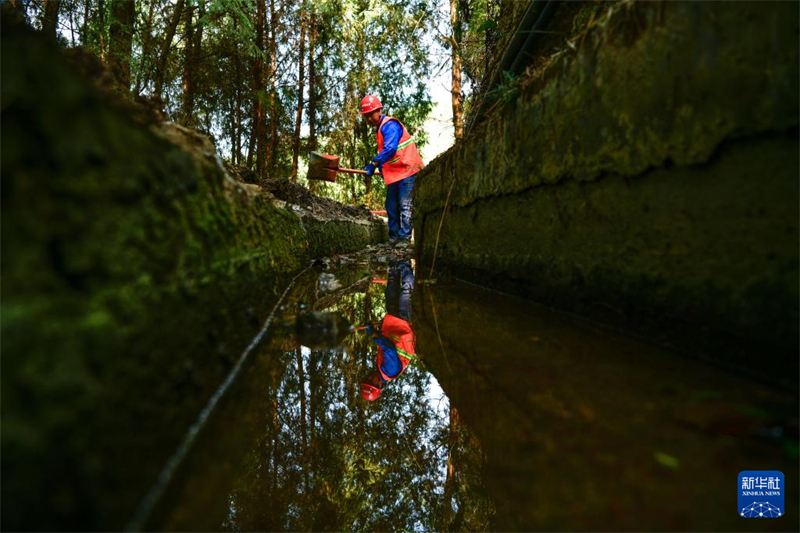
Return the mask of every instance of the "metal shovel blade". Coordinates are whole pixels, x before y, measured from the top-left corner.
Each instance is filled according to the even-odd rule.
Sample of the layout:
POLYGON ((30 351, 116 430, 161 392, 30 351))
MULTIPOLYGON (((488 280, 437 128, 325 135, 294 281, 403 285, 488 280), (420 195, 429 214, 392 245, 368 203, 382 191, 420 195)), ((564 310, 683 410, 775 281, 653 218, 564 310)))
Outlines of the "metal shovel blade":
POLYGON ((308 172, 307 177, 310 180, 321 180, 336 183, 336 171, 339 167, 339 157, 317 152, 309 152, 308 172))
MULTIPOLYGON (((310 180, 321 180, 335 183, 337 172, 343 172, 353 174, 367 175, 367 170, 360 169, 341 168, 339 165, 339 157, 331 155, 314 152, 310 152, 309 157, 309 164, 307 178, 310 180)), ((381 176, 381 172, 375 172, 375 175, 381 176)))

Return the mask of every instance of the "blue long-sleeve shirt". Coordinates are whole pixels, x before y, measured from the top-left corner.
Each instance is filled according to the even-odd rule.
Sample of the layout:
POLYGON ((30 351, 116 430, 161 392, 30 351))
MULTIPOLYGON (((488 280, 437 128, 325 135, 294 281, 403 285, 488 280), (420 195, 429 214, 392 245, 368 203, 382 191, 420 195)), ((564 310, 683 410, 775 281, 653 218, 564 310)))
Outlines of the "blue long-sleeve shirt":
MULTIPOLYGON (((381 128, 384 140, 383 150, 378 155, 373 158, 373 162, 380 167, 394 156, 402 134, 403 128, 396 120, 389 120, 381 128)), ((382 122, 386 115, 381 115, 382 122)))
MULTIPOLYGON (((377 335, 379 336, 373 337, 373 341, 383 349, 383 360, 381 365, 381 369, 386 376, 393 377, 397 376, 403 369, 396 347, 390 340, 381 334, 377 335)), ((382 376, 380 380, 385 381, 382 376)))

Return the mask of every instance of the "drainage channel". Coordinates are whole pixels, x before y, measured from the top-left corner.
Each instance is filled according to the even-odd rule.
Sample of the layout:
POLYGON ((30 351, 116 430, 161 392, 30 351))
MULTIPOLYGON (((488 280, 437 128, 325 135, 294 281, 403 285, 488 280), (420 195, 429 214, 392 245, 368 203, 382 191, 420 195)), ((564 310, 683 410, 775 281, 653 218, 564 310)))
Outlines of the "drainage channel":
MULTIPOLYGON (((792 393, 764 385, 644 343, 583 325, 565 316, 498 293, 447 280, 415 280, 414 262, 386 254, 377 259, 327 261, 297 278, 242 357, 240 367, 205 410, 151 491, 152 501, 130 526, 151 530, 295 531, 300 530, 480 530, 675 529, 743 529, 730 497, 737 472, 749 469, 779 470, 786 473, 787 501, 796 501, 797 441, 797 399, 792 393), (399 377, 387 382, 374 402, 363 399, 360 386, 376 373, 378 344, 357 325, 409 323, 411 330, 387 330, 387 338, 415 355, 399 377)), ((758 527, 781 527, 777 520, 758 527)))

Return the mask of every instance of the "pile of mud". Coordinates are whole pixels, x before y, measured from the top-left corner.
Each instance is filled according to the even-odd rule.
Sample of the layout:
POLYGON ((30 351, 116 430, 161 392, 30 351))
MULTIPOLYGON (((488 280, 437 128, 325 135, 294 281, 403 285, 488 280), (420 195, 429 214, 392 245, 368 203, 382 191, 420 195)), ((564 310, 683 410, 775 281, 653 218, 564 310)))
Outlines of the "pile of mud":
POLYGON ((264 191, 269 192, 277 198, 290 204, 299 206, 312 213, 319 218, 332 218, 371 219, 371 214, 368 208, 363 205, 356 206, 344 205, 332 199, 316 196, 305 187, 284 178, 259 178, 253 170, 244 166, 232 164, 226 161, 224 165, 229 174, 237 181, 250 184, 257 185, 264 191))
POLYGON ((269 192, 279 199, 291 204, 300 206, 314 213, 315 216, 322 216, 335 218, 342 217, 347 217, 361 219, 370 219, 372 215, 366 206, 348 206, 327 198, 317 196, 301 185, 285 179, 264 179, 259 184, 263 190, 269 192))

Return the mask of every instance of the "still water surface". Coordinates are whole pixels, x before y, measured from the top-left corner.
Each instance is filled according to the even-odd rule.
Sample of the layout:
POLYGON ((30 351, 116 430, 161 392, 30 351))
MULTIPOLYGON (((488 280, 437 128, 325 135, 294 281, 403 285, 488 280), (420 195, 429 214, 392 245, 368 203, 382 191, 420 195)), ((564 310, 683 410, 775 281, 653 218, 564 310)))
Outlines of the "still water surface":
POLYGON ((610 332, 520 300, 460 283, 415 282, 412 262, 327 264, 300 277, 280 309, 280 315, 202 427, 146 522, 146 529, 247 531, 644 530, 798 530, 797 507, 778 520, 741 519, 736 510, 737 474, 743 470, 780 470, 786 475, 786 503, 798 501, 797 395, 610 332), (377 345, 367 333, 347 326, 385 323, 388 315, 411 323, 417 352, 404 372, 386 384, 377 400, 368 403, 359 393, 359 385, 376 367, 377 345))

